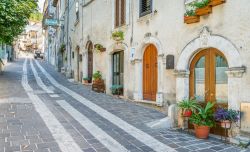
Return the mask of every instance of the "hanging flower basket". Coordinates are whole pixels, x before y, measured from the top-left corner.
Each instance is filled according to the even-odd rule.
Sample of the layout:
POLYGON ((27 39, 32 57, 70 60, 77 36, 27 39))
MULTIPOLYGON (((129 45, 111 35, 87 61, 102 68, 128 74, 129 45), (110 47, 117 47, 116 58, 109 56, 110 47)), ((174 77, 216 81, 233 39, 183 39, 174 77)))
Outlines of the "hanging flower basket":
POLYGON ((189 24, 196 23, 200 21, 200 17, 198 16, 184 16, 184 23, 189 24))
POLYGON ((116 41, 123 41, 124 39, 124 32, 122 31, 116 31, 112 33, 112 39, 116 41))
POLYGON ((226 0, 210 0, 209 6, 215 7, 214 6, 220 5, 226 2, 226 0))
POLYGON ((201 16, 206 15, 212 13, 212 7, 208 5, 209 6, 206 6, 202 8, 197 8, 195 12, 196 15, 201 16))
POLYGON ((94 47, 95 49, 101 52, 105 52, 106 51, 106 47, 105 49, 101 44, 95 44, 94 47))

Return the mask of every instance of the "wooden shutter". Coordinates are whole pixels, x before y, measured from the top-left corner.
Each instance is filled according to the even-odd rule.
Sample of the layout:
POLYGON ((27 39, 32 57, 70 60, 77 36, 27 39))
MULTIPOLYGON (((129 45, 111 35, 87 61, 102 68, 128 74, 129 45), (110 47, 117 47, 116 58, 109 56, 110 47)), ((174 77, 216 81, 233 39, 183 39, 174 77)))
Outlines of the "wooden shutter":
POLYGON ((121 25, 124 25, 125 24, 125 20, 126 8, 125 10, 126 6, 126 0, 121 0, 121 9, 120 14, 121 12, 120 17, 120 21, 121 25))
POLYGON ((118 2, 121 0, 115 0, 115 27, 118 27, 119 25, 119 7, 120 3, 118 2))

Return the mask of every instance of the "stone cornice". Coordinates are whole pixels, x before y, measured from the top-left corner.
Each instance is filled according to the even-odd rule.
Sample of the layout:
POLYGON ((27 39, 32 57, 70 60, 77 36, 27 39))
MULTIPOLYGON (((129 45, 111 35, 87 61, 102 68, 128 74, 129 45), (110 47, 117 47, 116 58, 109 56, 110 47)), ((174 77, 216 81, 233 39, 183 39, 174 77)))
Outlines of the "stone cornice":
POLYGON ((226 72, 229 78, 230 77, 241 78, 246 71, 246 67, 231 67, 233 68, 229 68, 226 72))
POLYGON ((175 70, 174 73, 177 77, 182 78, 188 78, 190 74, 190 71, 186 70, 175 70))

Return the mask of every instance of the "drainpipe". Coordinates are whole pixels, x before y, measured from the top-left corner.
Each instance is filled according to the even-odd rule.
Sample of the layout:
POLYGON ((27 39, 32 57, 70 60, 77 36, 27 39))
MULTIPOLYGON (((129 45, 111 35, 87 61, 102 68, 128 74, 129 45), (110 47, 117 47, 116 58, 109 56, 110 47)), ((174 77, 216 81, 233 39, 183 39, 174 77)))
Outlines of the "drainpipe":
MULTIPOLYGON (((68 49, 67 52, 69 52, 69 58, 68 63, 69 61, 68 66, 69 68, 70 66, 70 74, 71 72, 71 50, 69 46, 69 0, 67 0, 67 45, 68 49)), ((67 70, 69 70, 68 68, 67 70)))

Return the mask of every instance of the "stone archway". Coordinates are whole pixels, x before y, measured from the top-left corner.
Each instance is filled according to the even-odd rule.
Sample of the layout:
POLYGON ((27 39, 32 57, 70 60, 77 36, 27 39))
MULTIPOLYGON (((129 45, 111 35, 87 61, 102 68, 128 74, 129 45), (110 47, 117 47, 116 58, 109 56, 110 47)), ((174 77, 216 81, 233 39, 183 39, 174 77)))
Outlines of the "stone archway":
POLYGON ((158 106, 162 106, 163 104, 163 82, 164 60, 164 56, 163 49, 161 43, 157 38, 151 36, 144 38, 144 39, 135 54, 135 58, 134 62, 135 68, 135 85, 134 96, 134 100, 139 100, 137 101, 143 100, 143 74, 142 76, 143 70, 143 55, 145 51, 146 48, 151 44, 155 46, 157 50, 158 54, 157 53, 158 61, 158 79, 157 77, 158 82, 157 86, 156 103, 158 106))
POLYGON ((240 88, 240 79, 242 78, 243 74, 245 71, 245 67, 244 67, 239 53, 235 46, 228 40, 225 38, 221 36, 215 35, 211 35, 211 33, 208 29, 207 27, 204 27, 201 32, 199 37, 193 40, 186 45, 181 53, 181 54, 178 60, 176 68, 176 76, 177 74, 176 83, 176 98, 177 102, 189 97, 189 67, 193 57, 197 54, 200 50, 208 48, 215 48, 219 50, 224 54, 227 59, 229 68, 227 71, 228 77, 228 90, 229 94, 228 99, 228 104, 230 108, 239 109, 241 105, 237 102, 240 102, 240 96, 238 92, 239 92, 240 88))

